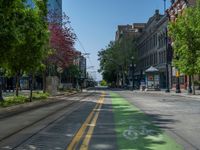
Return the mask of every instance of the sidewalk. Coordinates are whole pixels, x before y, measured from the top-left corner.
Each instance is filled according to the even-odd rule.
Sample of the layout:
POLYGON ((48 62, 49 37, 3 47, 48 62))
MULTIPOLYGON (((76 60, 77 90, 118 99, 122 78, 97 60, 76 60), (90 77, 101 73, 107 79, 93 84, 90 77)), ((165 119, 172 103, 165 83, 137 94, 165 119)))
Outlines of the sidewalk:
POLYGON ((135 90, 132 92, 139 93, 154 94, 164 95, 169 96, 169 95, 174 96, 180 96, 190 98, 195 98, 200 100, 200 90, 196 90, 196 95, 188 94, 188 91, 186 90, 181 90, 181 93, 176 93, 174 89, 171 89, 169 93, 167 93, 166 94, 165 89, 160 90, 162 91, 147 91, 135 90))

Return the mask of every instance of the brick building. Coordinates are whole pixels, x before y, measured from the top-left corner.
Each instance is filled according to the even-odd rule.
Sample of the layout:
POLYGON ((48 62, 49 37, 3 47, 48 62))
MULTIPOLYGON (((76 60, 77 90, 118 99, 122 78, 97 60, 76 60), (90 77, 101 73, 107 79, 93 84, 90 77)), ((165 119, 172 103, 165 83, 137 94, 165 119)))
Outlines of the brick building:
MULTIPOLYGON (((161 15, 158 10, 156 10, 154 15, 149 19, 146 25, 142 35, 138 38, 137 45, 137 53, 138 61, 135 75, 143 81, 145 81, 145 70, 152 66, 158 69, 159 71, 160 80, 159 82, 160 88, 166 88, 166 70, 167 52, 166 52, 168 43, 166 37, 167 39, 166 33, 167 35, 166 28, 167 30, 168 19, 167 15, 161 15)), ((170 79, 169 83, 171 81, 171 77, 170 79)))
POLYGON ((133 37, 136 38, 140 36, 143 31, 144 27, 145 27, 145 23, 135 23, 131 25, 119 25, 117 30, 116 32, 115 41, 121 40, 119 39, 123 36, 129 37, 133 37))

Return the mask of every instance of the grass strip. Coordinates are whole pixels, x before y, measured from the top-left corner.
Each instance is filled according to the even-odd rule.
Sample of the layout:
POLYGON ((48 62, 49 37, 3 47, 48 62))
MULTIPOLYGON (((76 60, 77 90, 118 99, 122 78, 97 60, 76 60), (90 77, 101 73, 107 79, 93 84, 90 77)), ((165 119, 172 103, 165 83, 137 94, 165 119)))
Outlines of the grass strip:
MULTIPOLYGON (((29 99, 29 95, 19 95, 18 97, 16 96, 9 96, 5 97, 4 101, 1 101, 0 103, 0 107, 7 107, 15 105, 22 104, 26 103, 30 101, 29 99)), ((33 93, 33 97, 32 99, 33 101, 42 100, 46 100, 49 96, 49 94, 48 93, 36 92, 38 93, 33 93)))
POLYGON ((127 149, 136 150, 180 150, 184 149, 178 144, 177 144, 175 140, 171 138, 162 130, 158 127, 154 125, 150 117, 146 115, 136 107, 120 96, 119 94, 111 92, 110 94, 112 98, 112 103, 114 115, 115 122, 116 126, 115 125, 115 130, 117 134, 117 141, 119 149, 124 149, 129 150, 127 149))

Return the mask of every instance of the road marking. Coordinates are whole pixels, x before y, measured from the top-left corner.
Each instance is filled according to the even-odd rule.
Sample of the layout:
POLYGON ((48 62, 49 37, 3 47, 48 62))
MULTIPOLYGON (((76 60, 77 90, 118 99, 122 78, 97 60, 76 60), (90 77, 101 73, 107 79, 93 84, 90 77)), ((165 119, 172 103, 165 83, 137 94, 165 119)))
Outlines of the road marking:
POLYGON ((94 115, 97 108, 99 108, 99 105, 101 105, 101 102, 105 94, 103 92, 101 96, 97 102, 97 103, 92 111, 89 115, 86 120, 76 134, 69 145, 67 149, 68 150, 72 150, 76 149, 76 147, 80 141, 87 128, 88 125, 92 119, 92 118, 94 115))
POLYGON ((98 108, 96 113, 91 123, 88 131, 82 144, 80 150, 88 150, 89 143, 91 139, 94 129, 96 125, 97 120, 100 112, 100 110, 104 102, 104 96, 105 96, 103 93, 103 97, 100 102, 99 108, 98 108))

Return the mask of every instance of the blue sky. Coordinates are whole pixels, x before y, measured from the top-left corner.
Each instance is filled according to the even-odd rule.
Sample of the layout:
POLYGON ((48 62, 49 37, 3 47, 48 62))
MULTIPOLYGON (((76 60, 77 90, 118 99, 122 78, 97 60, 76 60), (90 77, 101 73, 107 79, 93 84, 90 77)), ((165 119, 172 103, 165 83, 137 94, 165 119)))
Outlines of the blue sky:
MULTIPOLYGON (((88 70, 93 72, 98 70, 99 64, 97 54, 99 50, 106 47, 110 40, 114 40, 116 31, 118 25, 147 22, 149 18, 155 13, 155 9, 159 9, 162 14, 164 10, 164 0, 63 0, 63 11, 70 17, 71 25, 74 29, 78 37, 86 51, 90 53, 90 57, 91 63, 88 59, 87 64, 89 66, 95 66, 94 70, 88 70)), ((76 47, 78 51, 84 52, 78 41, 76 47)), ((96 76, 98 80, 102 77, 96 72, 96 76)), ((167 0, 167 6, 169 6, 169 0, 167 0)))

